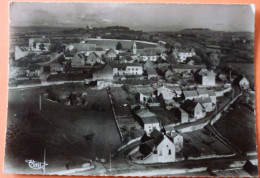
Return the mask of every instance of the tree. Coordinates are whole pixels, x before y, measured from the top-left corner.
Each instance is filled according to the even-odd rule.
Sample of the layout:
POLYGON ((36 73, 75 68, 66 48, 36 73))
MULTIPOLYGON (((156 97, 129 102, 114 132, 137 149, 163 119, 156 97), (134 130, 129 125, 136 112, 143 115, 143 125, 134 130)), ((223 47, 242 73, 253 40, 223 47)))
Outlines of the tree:
POLYGON ((122 45, 119 41, 116 46, 116 50, 121 50, 122 49, 122 45))
POLYGON ((33 42, 33 47, 36 48, 36 42, 33 42))
POLYGON ((45 46, 44 43, 42 43, 39 45, 39 49, 42 51, 45 50, 45 46))

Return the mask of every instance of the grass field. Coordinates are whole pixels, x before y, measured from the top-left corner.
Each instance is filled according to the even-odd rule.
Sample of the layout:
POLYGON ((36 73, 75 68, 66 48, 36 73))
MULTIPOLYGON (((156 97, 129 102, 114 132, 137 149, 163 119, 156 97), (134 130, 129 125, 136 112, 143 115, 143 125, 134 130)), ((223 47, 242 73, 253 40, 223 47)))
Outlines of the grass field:
MULTIPOLYGON (((105 90, 97 91, 84 89, 88 91, 88 106, 70 106, 42 99, 42 110, 39 112, 38 103, 39 94, 43 92, 45 88, 37 88, 25 90, 15 90, 9 91, 8 116, 8 131, 6 148, 5 167, 6 171, 24 172, 29 171, 36 174, 42 172, 29 170, 28 166, 25 162, 25 159, 32 159, 39 161, 43 161, 43 150, 46 149, 46 160, 48 164, 46 172, 66 169, 64 164, 81 159, 94 159, 95 157, 108 159, 110 153, 118 148, 121 144, 120 138, 113 118, 106 91, 105 90), (93 103, 97 103, 102 109, 99 111, 91 111, 88 107, 93 103), (93 139, 89 139, 89 135, 93 135, 93 139), (15 165, 16 170, 10 165, 15 165)), ((62 88, 62 86, 55 86, 58 88, 62 88)), ((83 87, 77 87, 83 90, 83 87)))
POLYGON ((210 134, 206 129, 200 129, 200 130, 184 133, 183 134, 184 141, 183 154, 186 155, 193 157, 207 156, 212 155, 227 155, 232 154, 232 150, 231 150, 221 142, 210 134))
POLYGON ((231 109, 222 116, 222 118, 217 121, 214 125, 218 132, 227 139, 233 144, 237 147, 243 152, 247 153, 248 152, 252 152, 256 151, 256 131, 255 120, 255 116, 252 110, 237 101, 232 105, 231 109))

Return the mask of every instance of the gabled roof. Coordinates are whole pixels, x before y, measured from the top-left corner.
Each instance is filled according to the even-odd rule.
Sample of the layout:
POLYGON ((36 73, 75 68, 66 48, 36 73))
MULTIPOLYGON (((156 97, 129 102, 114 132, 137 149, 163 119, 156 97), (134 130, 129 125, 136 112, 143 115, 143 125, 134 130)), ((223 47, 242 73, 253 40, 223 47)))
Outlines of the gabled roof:
POLYGON ((149 109, 140 109, 136 111, 135 114, 141 118, 146 117, 155 117, 156 115, 148 110, 149 109))
POLYGON ((212 103, 211 99, 208 97, 204 98, 198 98, 194 99, 195 102, 202 103, 212 103))
POLYGON ((142 122, 145 124, 155 124, 160 122, 158 120, 157 117, 153 116, 151 117, 141 117, 142 122))
POLYGON ((188 91, 183 91, 183 93, 186 99, 187 96, 188 97, 197 97, 198 96, 198 92, 195 90, 186 90, 188 91))
POLYGON ((122 69, 126 69, 126 67, 133 66, 138 66, 142 67, 142 64, 134 63, 110 63, 110 65, 114 68, 122 69))
POLYGON ((171 67, 174 69, 206 69, 206 65, 202 64, 203 65, 196 65, 182 64, 176 64, 171 67))
POLYGON ((157 146, 163 141, 164 137, 162 133, 156 129, 155 129, 151 132, 150 136, 151 134, 151 137, 154 141, 155 146, 157 146))
POLYGON ((134 59, 129 55, 125 55, 127 56, 123 56, 120 60, 124 60, 131 61, 134 59))
POLYGON ((110 53, 112 53, 117 54, 115 50, 111 48, 106 52, 106 55, 110 53))
POLYGON ((199 104, 200 105, 199 103, 194 101, 195 100, 186 100, 182 105, 181 103, 181 108, 187 112, 188 113, 192 115, 194 114, 195 107, 199 104))
POLYGON ((208 93, 206 89, 204 88, 201 88, 197 89, 197 91, 199 95, 203 95, 207 94, 208 96, 208 93))
POLYGON ((147 69, 147 74, 150 75, 157 75, 157 73, 155 69, 147 69))

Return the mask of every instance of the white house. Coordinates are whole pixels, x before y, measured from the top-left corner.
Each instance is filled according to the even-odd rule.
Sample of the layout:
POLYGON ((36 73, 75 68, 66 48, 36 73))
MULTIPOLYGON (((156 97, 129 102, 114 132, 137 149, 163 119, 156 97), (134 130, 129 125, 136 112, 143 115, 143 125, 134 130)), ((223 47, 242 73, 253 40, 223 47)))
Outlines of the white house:
POLYGON ((207 86, 215 86, 216 84, 216 75, 214 71, 205 71, 207 72, 202 72, 202 85, 207 86))
POLYGON ((155 163, 162 163, 175 162, 176 160, 176 152, 179 152, 182 148, 183 144, 183 140, 182 136, 178 134, 174 134, 173 136, 169 135, 165 135, 155 129, 151 132, 150 136, 148 136, 144 135, 141 139, 141 143, 139 147, 139 152, 143 155, 143 159, 140 162, 148 164, 155 163))
POLYGON ((111 65, 113 68, 114 75, 120 75, 118 76, 127 75, 142 75, 143 73, 143 68, 141 64, 133 63, 111 63, 111 65))
POLYGON ((239 85, 241 88, 242 89, 248 89, 250 85, 249 86, 249 81, 248 80, 244 75, 243 78, 239 81, 239 85))
POLYGON ((195 90, 186 90, 188 91, 183 91, 183 93, 185 100, 192 100, 196 98, 199 98, 200 97, 197 91, 195 90))
POLYGON ((199 103, 192 100, 186 100, 181 106, 181 108, 187 112, 191 117, 195 119, 199 119, 205 117, 206 113, 204 111, 203 106, 199 103))
POLYGON ((159 130, 160 130, 160 125, 158 120, 157 117, 153 116, 154 117, 141 117, 141 118, 143 125, 144 130, 149 137, 151 133, 154 129, 159 130))
POLYGON ((172 90, 168 88, 167 88, 164 86, 163 86, 157 89, 157 97, 161 95, 162 95, 163 99, 166 101, 173 100, 174 97, 176 97, 176 93, 172 90))
POLYGON ((195 56, 196 54, 194 49, 193 48, 189 49, 179 49, 175 48, 173 51, 173 54, 177 57, 177 61, 181 63, 185 63, 187 58, 190 57, 195 56))

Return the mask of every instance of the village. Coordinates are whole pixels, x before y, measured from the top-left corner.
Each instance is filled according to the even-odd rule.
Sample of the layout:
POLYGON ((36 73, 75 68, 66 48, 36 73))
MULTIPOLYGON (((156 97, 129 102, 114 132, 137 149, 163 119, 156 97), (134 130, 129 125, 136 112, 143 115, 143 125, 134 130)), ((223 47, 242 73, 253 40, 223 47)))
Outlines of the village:
MULTIPOLYGON (((187 161, 231 157, 239 160, 242 165, 238 152, 231 143, 222 137, 213 126, 230 108, 234 102, 243 95, 254 92, 254 85, 247 76, 240 73, 227 66, 220 69, 219 65, 222 54, 220 48, 211 47, 206 54, 211 62, 210 66, 204 61, 200 51, 193 47, 181 45, 177 46, 162 40, 156 42, 130 39, 115 39, 109 38, 110 33, 106 33, 106 39, 99 36, 91 37, 82 37, 78 43, 57 43, 53 44, 48 36, 44 36, 29 38, 27 47, 17 45, 13 47, 14 57, 10 62, 9 83, 9 89, 22 89, 38 87, 45 87, 39 98, 39 108, 41 112, 44 102, 54 102, 58 105, 66 107, 86 107, 97 112, 106 112, 106 108, 102 108, 102 104, 95 104, 95 100, 106 96, 109 102, 112 113, 121 142, 119 153, 124 150, 125 159, 135 165, 143 165, 181 163, 187 161), (81 90, 61 89, 57 86, 67 84, 72 88, 78 88, 73 86, 80 84, 81 90)), ((102 159, 105 168, 117 163, 117 154, 114 150, 115 158, 102 159)), ((109 30, 126 30, 122 27, 110 27, 109 30)), ((96 134, 89 134, 87 138, 91 140, 96 134)), ((254 105, 246 104, 255 112, 254 105)), ((211 170, 211 175, 217 175, 217 173, 211 170)), ((87 26, 88 31, 94 27, 87 26)))

